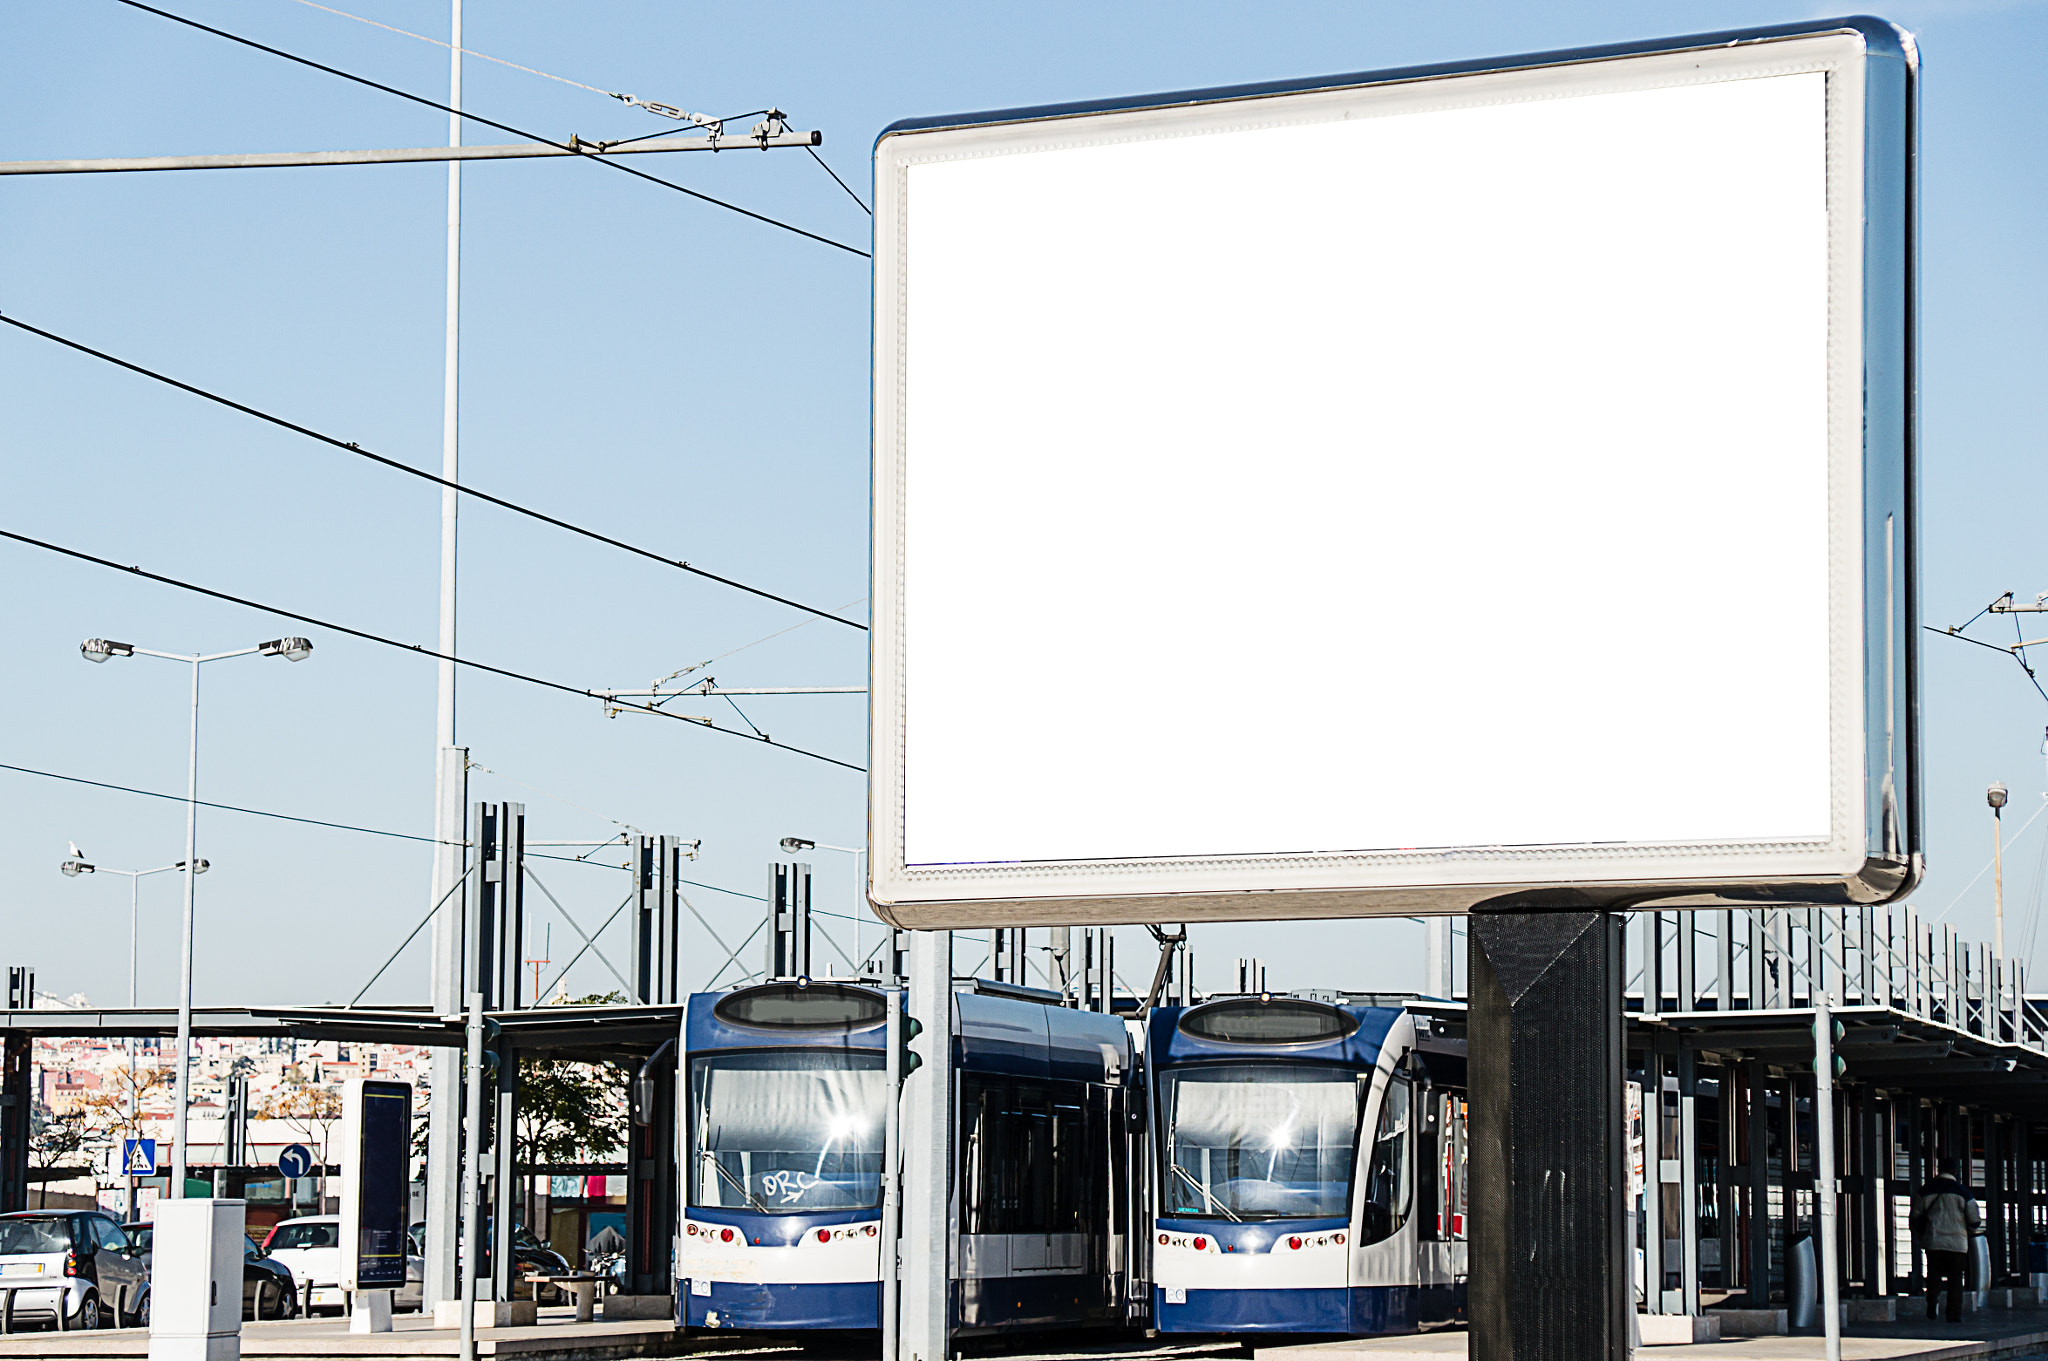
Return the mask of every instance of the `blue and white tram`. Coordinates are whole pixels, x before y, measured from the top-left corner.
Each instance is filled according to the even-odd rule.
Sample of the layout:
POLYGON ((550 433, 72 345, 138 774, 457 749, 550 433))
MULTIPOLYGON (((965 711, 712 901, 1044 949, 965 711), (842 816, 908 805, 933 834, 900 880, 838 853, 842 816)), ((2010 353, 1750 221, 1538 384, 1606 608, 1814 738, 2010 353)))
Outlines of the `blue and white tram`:
POLYGON ((1243 996, 1151 1012, 1148 1039, 1158 1142, 1151 1271, 1154 1326, 1163 1332, 1402 1333, 1463 1310, 1463 1093, 1433 1085, 1416 1051, 1417 1019, 1401 1008, 1340 1005, 1280 996, 1243 996))
MULTIPOLYGON (((682 1209, 678 1243, 678 1320, 684 1327, 757 1330, 876 1329, 881 1323, 882 1179, 887 1101, 887 995, 860 984, 796 979, 690 998, 687 1016, 682 1209)), ((951 1049, 956 1118, 952 1168, 951 1327, 957 1333, 1019 1327, 1127 1323, 1133 1223, 1141 1223, 1143 1183, 1131 1175, 1133 1149, 1143 1166, 1142 1092, 1130 1034, 1116 1018, 1023 998, 955 993, 951 1049)))

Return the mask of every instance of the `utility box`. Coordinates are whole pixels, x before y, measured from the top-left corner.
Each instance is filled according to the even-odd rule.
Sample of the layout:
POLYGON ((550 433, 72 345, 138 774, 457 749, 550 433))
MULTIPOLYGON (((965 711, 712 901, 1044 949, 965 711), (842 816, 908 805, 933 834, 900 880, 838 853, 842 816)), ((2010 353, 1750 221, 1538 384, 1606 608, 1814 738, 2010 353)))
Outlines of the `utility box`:
POLYGON ((150 1361, 239 1361, 243 1297, 243 1268, 246 1201, 238 1199, 190 1198, 157 1202, 152 1253, 150 1361))

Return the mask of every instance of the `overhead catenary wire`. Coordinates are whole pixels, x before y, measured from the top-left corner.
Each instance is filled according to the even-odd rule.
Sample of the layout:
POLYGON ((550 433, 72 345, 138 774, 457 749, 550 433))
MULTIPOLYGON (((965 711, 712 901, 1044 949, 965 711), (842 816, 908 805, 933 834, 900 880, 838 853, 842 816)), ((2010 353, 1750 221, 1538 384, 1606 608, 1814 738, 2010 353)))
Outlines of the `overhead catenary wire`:
POLYGON ((588 147, 573 139, 561 142, 306 58, 156 7, 139 0, 115 0, 119 3, 209 34, 438 111, 498 129, 531 141, 546 142, 579 154, 596 163, 833 248, 866 259, 871 257, 869 252, 727 201, 605 158, 597 147, 588 147))
POLYGON ((1931 625, 1922 625, 1923 629, 1938 636, 1947 637, 2006 655, 2017 663, 2044 700, 2048 700, 2048 693, 2035 671, 2018 651, 1970 637, 1960 631, 1966 624, 1947 629, 1937 628, 1931 625))
POLYGON ((860 197, 830 166, 812 147, 805 147, 811 156, 853 201, 872 218, 872 209, 860 197))
MULTIPOLYGON (((330 829, 426 844, 441 844, 431 837, 304 817, 198 799, 198 806, 244 815, 291 822, 330 829)), ((0 769, 70 783, 183 804, 188 801, 186 795, 155 791, 0 762, 0 769)), ((628 867, 577 857, 556 856, 527 850, 527 857, 622 871, 628 867)), ((759 895, 694 881, 679 881, 704 889, 760 901, 766 900, 759 895)), ((452 841, 445 844, 465 846, 467 841, 452 841)))
POLYGON ((864 632, 868 626, 821 609, 601 533, 520 504, 444 478, 439 475, 265 411, 167 375, 0 312, 1 323, 257 419, 422 480, 623 551, 864 632))
MULTIPOLYGON (((200 807, 357 833, 429 844, 439 844, 435 838, 383 829, 372 828, 237 806, 204 800, 196 800, 200 807)), ((0 762, 0 769, 56 780, 141 796, 183 803, 189 802, 186 795, 154 791, 0 762)), ((448 842, 453 845, 464 845, 464 842, 448 842)))
POLYGON ((427 35, 413 32, 308 0, 294 0, 304 6, 479 59, 565 85, 602 95, 648 111, 701 123, 732 121, 770 111, 762 110, 721 119, 676 110, 673 116, 668 112, 673 106, 656 104, 624 93, 608 90, 490 55, 427 35))
MULTIPOLYGON (((595 691, 468 659, 230 594, 42 540, 0 528, 2 538, 194 593, 375 643, 555 691, 618 704, 595 691)), ((866 768, 796 746, 718 726, 707 719, 649 708, 642 710, 752 742, 757 742, 828 764, 863 773, 866 768)))

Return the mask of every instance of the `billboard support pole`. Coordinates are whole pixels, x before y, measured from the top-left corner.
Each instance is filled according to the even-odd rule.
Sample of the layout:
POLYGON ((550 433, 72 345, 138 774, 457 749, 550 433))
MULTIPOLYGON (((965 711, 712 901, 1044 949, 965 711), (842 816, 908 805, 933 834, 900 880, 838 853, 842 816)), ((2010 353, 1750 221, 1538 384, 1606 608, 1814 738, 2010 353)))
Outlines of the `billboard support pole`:
POLYGON ((953 963, 950 931, 910 931, 907 1010, 924 1028, 913 1046, 924 1062, 903 1082, 900 1138, 904 1152, 899 1282, 897 1286, 897 1353, 882 1361, 948 1361, 948 1277, 952 1048, 953 963))
POLYGON ((1619 914, 1589 911, 1536 913, 1475 910, 1468 922, 1471 1229, 1469 1291, 1470 1351, 1473 1361, 1622 1361, 1629 1353, 1631 1281, 1624 1240, 1622 941, 1619 914))

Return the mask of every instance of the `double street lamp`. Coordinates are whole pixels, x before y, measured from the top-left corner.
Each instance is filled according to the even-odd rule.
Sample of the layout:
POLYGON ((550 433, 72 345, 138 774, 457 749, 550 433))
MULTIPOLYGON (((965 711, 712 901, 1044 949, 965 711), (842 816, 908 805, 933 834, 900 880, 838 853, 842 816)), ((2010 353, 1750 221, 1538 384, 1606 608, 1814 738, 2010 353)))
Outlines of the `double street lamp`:
MULTIPOLYGON (((298 636, 270 640, 254 646, 215 654, 180 654, 156 651, 102 638, 88 639, 79 646, 82 657, 98 664, 115 657, 146 656, 186 663, 191 667, 186 846, 183 868, 185 888, 182 917, 177 1049, 173 1114, 173 1158, 169 1189, 172 1198, 183 1198, 188 1167, 187 1121, 190 1090, 189 1077, 191 1048, 194 911, 197 875, 205 865, 196 855, 197 759, 200 668, 203 664, 248 655, 281 656, 292 663, 306 659, 314 649, 311 642, 298 636)), ((83 857, 73 857, 80 867, 67 873, 85 873, 83 857)))
MULTIPOLYGON (((86 861, 74 842, 70 846, 72 857, 61 862, 59 868, 68 877, 106 873, 128 877, 130 881, 130 944, 128 1006, 132 1011, 137 1005, 138 886, 141 877, 185 868, 185 861, 145 870, 125 870, 99 865, 86 861)), ((127 1115, 130 1126, 135 1128, 138 1103, 134 1041, 131 1035, 126 1044, 128 1076, 127 1115)), ((128 1178, 128 1213, 133 1217, 135 1179, 131 1174, 128 1178)), ((198 859, 194 867, 196 873, 205 873, 211 866, 206 859, 198 859)))

